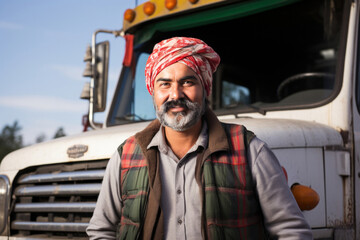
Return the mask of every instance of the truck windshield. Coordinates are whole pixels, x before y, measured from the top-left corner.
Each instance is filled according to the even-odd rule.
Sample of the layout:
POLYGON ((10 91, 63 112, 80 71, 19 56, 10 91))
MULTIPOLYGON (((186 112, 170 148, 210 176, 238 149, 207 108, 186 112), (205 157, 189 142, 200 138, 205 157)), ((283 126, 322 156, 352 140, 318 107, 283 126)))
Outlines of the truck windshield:
MULTIPOLYGON (((219 115, 252 112, 260 112, 264 114, 269 111, 273 111, 304 108, 319 106, 331 100, 337 93, 341 84, 344 49, 346 34, 346 15, 344 1, 332 0, 314 0, 310 1, 291 1, 291 3, 269 9, 244 10, 246 2, 250 3, 253 1, 244 1, 227 11, 242 10, 242 14, 233 14, 225 19, 213 20, 209 23, 181 24, 189 15, 178 15, 166 20, 159 20, 149 26, 144 26, 135 32, 135 56, 134 67, 124 68, 121 77, 121 84, 119 84, 108 120, 108 125, 114 125, 132 121, 141 121, 155 118, 152 100, 145 87, 144 72, 146 60, 155 44, 163 39, 175 36, 188 36, 202 39, 217 51, 221 58, 221 63, 217 71, 214 75, 213 89, 210 99, 211 108, 219 115), (152 36, 142 41, 136 34, 151 30, 152 36), (244 4, 243 10, 239 4, 244 4), (166 25, 166 29, 160 28, 166 25)), ((211 11, 220 11, 221 6, 211 11)), ((196 19, 196 13, 192 13, 193 18, 196 19)))

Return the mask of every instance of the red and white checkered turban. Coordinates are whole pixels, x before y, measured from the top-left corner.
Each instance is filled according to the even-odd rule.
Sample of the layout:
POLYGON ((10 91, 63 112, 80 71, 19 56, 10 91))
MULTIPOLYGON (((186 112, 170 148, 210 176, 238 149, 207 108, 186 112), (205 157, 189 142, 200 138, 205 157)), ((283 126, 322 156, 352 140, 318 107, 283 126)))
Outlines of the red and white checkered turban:
POLYGON ((207 96, 210 94, 212 86, 212 76, 220 62, 220 57, 212 48, 202 41, 196 38, 180 37, 173 37, 175 38, 166 39, 155 45, 152 53, 148 58, 145 70, 146 84, 148 91, 152 96, 154 85, 154 81, 157 75, 165 68, 177 62, 180 62, 191 68, 198 76, 206 92, 207 96))

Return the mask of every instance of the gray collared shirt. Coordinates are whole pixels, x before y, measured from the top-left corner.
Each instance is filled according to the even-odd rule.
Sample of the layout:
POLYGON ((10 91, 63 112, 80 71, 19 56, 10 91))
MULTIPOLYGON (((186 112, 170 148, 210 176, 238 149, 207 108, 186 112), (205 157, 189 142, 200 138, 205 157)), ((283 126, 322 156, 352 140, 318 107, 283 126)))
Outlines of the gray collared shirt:
MULTIPOLYGON (((199 148, 206 148, 208 143, 207 126, 204 125, 199 137, 195 144, 182 159, 178 159, 167 145, 161 130, 155 135, 148 147, 154 146, 159 148, 160 156, 160 170, 162 186, 161 208, 163 208, 165 239, 201 239, 201 207, 199 189, 195 176, 196 155, 199 148)), ((249 144, 248 155, 249 165, 263 214, 265 227, 269 233, 277 239, 294 239, 303 240, 312 239, 311 231, 296 203, 287 184, 279 162, 272 152, 264 142, 255 137, 249 144)), ((115 239, 116 230, 120 220, 121 206, 121 201, 119 180, 120 156, 115 152, 108 164, 94 213, 87 230, 90 239, 115 239)))
POLYGON ((174 239, 174 235, 178 239, 201 239, 201 213, 200 190, 195 178, 195 169, 198 150, 201 148, 205 149, 208 143, 207 130, 207 125, 204 121, 203 127, 195 144, 189 150, 183 158, 179 159, 177 157, 166 143, 163 130, 160 130, 154 137, 147 148, 153 147, 157 147, 160 153, 160 174, 162 181, 162 185, 161 206, 163 211, 164 221, 164 231, 165 239, 174 239))

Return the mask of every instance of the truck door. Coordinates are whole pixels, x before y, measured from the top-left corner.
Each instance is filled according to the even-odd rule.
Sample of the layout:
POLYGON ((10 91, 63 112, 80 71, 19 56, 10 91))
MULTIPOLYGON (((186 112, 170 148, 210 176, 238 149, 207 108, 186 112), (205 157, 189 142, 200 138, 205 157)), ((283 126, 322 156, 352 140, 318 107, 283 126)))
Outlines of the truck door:
MULTIPOLYGON (((357 29, 358 27, 357 38, 357 44, 358 42, 357 51, 356 76, 354 83, 353 100, 353 113, 354 145, 354 182, 355 200, 354 198, 355 206, 355 221, 356 239, 360 239, 360 40, 359 36, 360 30, 360 21, 358 16, 357 29)), ((357 9, 358 15, 359 16, 360 7, 358 5, 357 9)))

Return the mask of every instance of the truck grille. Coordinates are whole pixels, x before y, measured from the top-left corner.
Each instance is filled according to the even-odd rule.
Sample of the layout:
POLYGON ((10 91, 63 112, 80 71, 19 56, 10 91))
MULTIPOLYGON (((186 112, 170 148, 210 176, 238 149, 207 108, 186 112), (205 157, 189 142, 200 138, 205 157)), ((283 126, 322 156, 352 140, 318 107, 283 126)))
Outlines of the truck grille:
POLYGON ((94 210, 96 202, 100 189, 106 166, 108 160, 97 161, 84 163, 75 163, 36 167, 27 169, 19 174, 14 181, 11 220, 11 236, 27 236, 37 238, 86 238, 85 231, 94 210))

